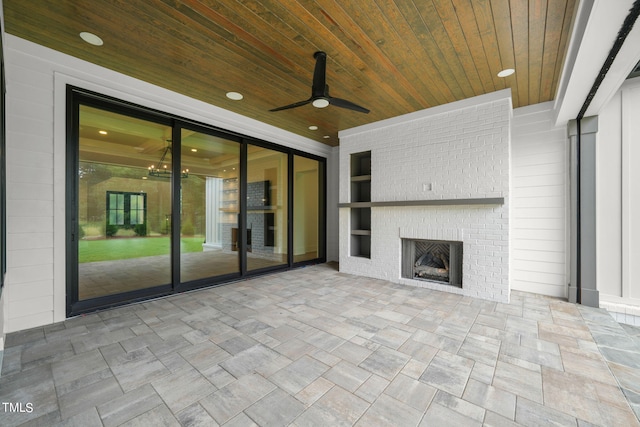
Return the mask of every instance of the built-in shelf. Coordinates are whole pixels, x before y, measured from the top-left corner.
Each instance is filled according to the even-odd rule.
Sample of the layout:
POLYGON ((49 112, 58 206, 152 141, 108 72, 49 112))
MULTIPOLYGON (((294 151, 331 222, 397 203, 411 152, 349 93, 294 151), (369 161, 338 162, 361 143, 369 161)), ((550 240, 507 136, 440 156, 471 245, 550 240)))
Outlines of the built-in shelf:
POLYGON ((372 202, 353 202, 351 203, 343 203, 339 204, 339 207, 360 208, 370 208, 372 202))
POLYGON ((351 188, 349 208, 351 208, 350 221, 350 228, 351 240, 350 255, 353 257, 370 258, 371 254, 371 156, 371 151, 366 152, 351 154, 350 173, 351 188))
POLYGON ((360 230, 352 229, 351 232, 352 235, 371 236, 371 230, 360 230))
POLYGON ((276 206, 249 206, 248 208, 247 206, 247 211, 274 211, 278 209, 280 207, 276 206))
POLYGON ((392 201, 353 202, 347 203, 339 203, 337 207, 344 208, 360 208, 383 207, 394 207, 417 206, 432 206, 455 205, 504 205, 504 197, 499 197, 497 198, 483 198, 461 199, 444 199, 422 200, 392 201))

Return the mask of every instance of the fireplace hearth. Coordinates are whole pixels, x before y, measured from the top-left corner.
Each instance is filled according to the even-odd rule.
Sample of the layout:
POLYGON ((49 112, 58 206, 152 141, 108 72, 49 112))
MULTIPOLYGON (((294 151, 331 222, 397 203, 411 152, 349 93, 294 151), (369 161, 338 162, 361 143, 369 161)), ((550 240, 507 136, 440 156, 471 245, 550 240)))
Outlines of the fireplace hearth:
POLYGON ((462 288, 462 272, 463 246, 462 242, 443 241, 439 240, 407 239, 402 239, 402 277, 409 279, 427 281, 440 283, 462 288))

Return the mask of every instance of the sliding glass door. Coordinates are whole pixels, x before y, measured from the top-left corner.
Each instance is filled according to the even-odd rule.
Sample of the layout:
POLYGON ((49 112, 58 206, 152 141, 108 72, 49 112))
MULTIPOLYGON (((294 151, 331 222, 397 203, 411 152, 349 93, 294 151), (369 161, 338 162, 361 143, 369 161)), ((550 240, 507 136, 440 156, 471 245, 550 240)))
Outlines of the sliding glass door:
POLYGON ((170 232, 172 211, 170 178, 171 164, 171 127, 164 124, 127 116, 84 105, 79 106, 77 189, 77 260, 78 264, 77 297, 79 301, 171 284, 170 232), (157 176, 150 175, 150 164, 160 170, 157 176))
POLYGON ((288 155, 285 153, 249 144, 247 151, 246 219, 247 237, 247 271, 288 264, 288 193, 287 189, 288 175, 288 155))
POLYGON ((293 262, 297 263, 320 258, 323 246, 321 243, 323 210, 323 176, 322 163, 318 160, 300 156, 294 154, 293 162, 293 262))
POLYGON ((240 143, 222 137, 181 128, 181 169, 180 230, 180 282, 185 283, 218 276, 240 273, 238 242, 239 230, 239 205, 240 143))
POLYGON ((225 282, 234 279, 324 260, 324 161, 293 150, 254 140, 157 112, 69 88, 67 171, 67 312, 71 315, 119 304, 225 282))

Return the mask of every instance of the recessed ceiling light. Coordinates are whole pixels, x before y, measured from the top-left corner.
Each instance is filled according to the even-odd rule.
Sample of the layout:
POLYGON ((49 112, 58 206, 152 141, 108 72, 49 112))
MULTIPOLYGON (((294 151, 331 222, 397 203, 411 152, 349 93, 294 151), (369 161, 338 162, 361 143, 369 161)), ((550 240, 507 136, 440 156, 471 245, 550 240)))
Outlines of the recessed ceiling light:
POLYGON ((148 179, 148 177, 144 176, 141 178, 144 180, 148 179))
POLYGON ((227 93, 226 94, 227 98, 237 101, 243 99, 243 95, 237 92, 229 92, 227 93))
POLYGON ((308 129, 313 131, 318 130, 318 126, 312 125, 308 127, 308 129))
POLYGON ((497 75, 497 76, 502 78, 507 77, 515 73, 515 70, 511 68, 510 68, 500 71, 497 75))
POLYGON ((313 106, 317 108, 324 108, 328 106, 329 105, 329 101, 327 99, 321 98, 317 98, 319 99, 315 99, 312 103, 313 106))
POLYGON ((324 139, 328 139, 331 137, 328 135, 324 135, 323 137, 324 139))
POLYGON ((107 131, 103 130, 99 130, 99 134, 103 135, 107 135, 108 133, 107 131))
POLYGON ((192 148, 191 151, 193 152, 197 152, 198 150, 194 148, 192 148))
POLYGON ((95 46, 102 46, 104 43, 102 39, 98 36, 92 33, 88 32, 81 32, 79 35, 84 41, 95 46))

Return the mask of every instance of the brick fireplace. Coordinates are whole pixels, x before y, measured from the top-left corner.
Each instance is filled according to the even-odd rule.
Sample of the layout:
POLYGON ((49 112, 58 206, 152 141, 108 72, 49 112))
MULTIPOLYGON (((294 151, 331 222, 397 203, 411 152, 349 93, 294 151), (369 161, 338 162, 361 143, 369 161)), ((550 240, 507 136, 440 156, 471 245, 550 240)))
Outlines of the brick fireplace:
POLYGON ((502 302, 509 301, 510 242, 509 225, 510 149, 510 126, 512 114, 510 91, 504 90, 340 132, 340 271, 347 273, 383 279, 406 285, 435 289, 502 302), (461 261, 460 284, 407 274, 409 262, 415 264, 416 259, 402 261, 409 240, 459 243, 461 261), (370 158, 370 169, 365 177, 352 174, 354 156, 361 158, 364 151, 370 158), (353 185, 365 180, 370 181, 370 197, 365 201, 352 198, 353 185), (366 231, 353 226, 354 210, 370 209, 366 231), (359 257, 352 249, 356 236, 365 234, 370 246, 359 257))

